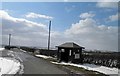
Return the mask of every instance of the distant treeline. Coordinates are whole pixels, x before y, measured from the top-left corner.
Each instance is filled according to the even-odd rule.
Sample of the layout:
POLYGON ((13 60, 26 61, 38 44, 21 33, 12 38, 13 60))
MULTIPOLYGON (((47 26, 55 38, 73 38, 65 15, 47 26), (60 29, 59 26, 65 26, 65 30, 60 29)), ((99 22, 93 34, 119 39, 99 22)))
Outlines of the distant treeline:
MULTIPOLYGON (((84 63, 88 63, 92 64, 101 65, 109 67, 113 67, 120 68, 120 52, 102 52, 98 51, 100 52, 94 51, 83 51, 82 56, 83 54, 82 58, 83 56, 83 61, 84 63)), ((39 51, 39 54, 46 55, 48 56, 49 55, 53 57, 57 57, 57 50, 49 50, 49 51, 46 49, 39 49, 34 47, 30 48, 32 47, 23 47, 25 46, 18 47, 14 46, 8 47, 10 46, 5 46, 6 49, 14 48, 18 48, 24 50, 28 52, 31 52, 36 53, 34 52, 39 51)))

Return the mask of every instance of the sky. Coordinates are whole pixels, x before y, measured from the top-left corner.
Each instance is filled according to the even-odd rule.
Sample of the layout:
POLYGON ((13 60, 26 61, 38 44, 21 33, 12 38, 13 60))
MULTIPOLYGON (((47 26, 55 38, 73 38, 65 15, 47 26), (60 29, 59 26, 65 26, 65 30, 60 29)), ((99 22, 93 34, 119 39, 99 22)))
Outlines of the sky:
POLYGON ((81 46, 83 46, 87 49, 95 49, 102 50, 117 51, 118 49, 118 7, 117 2, 2 2, 2 7, 0 11, 0 19, 2 19, 2 29, 2 43, 4 44, 8 44, 8 34, 12 34, 11 44, 13 45, 32 46, 43 47, 47 47, 48 31, 48 25, 50 20, 52 21, 51 34, 51 47, 54 47, 66 42, 74 42, 81 46))

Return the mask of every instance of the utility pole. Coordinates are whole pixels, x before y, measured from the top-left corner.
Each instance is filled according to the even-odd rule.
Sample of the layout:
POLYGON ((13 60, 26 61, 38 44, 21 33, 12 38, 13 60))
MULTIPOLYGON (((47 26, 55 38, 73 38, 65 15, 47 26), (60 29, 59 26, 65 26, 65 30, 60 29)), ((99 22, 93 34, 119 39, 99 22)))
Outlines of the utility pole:
POLYGON ((51 26, 51 20, 49 23, 49 31, 48 42, 48 47, 49 57, 50 55, 50 50, 49 52, 50 48, 50 38, 51 26))
POLYGON ((11 40, 11 34, 9 34, 9 48, 10 50, 11 40))

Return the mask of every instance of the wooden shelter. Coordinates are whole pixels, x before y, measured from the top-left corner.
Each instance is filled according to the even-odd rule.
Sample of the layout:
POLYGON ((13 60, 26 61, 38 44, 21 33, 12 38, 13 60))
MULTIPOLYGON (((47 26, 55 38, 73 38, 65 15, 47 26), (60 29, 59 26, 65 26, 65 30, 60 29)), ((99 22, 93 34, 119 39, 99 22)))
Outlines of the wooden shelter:
POLYGON ((70 42, 62 44, 56 47, 58 47, 57 59, 59 59, 57 60, 61 62, 62 61, 67 62, 78 63, 82 63, 83 62, 82 53, 82 49, 83 51, 84 47, 82 47, 72 42, 70 42))

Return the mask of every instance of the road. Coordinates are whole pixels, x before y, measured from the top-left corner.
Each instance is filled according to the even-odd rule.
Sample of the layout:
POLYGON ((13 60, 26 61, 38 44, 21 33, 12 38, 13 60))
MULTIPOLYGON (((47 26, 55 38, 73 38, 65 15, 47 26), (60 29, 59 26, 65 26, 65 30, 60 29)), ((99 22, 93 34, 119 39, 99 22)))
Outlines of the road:
POLYGON ((14 57, 20 60, 20 63, 21 61, 24 67, 23 71, 25 75, 26 74, 67 74, 67 73, 56 67, 56 66, 49 62, 45 60, 38 58, 35 57, 26 52, 24 52, 18 49, 12 49, 11 51, 9 50, 5 50, 2 52, 2 56, 5 57, 5 56, 9 57, 7 56, 14 57))

